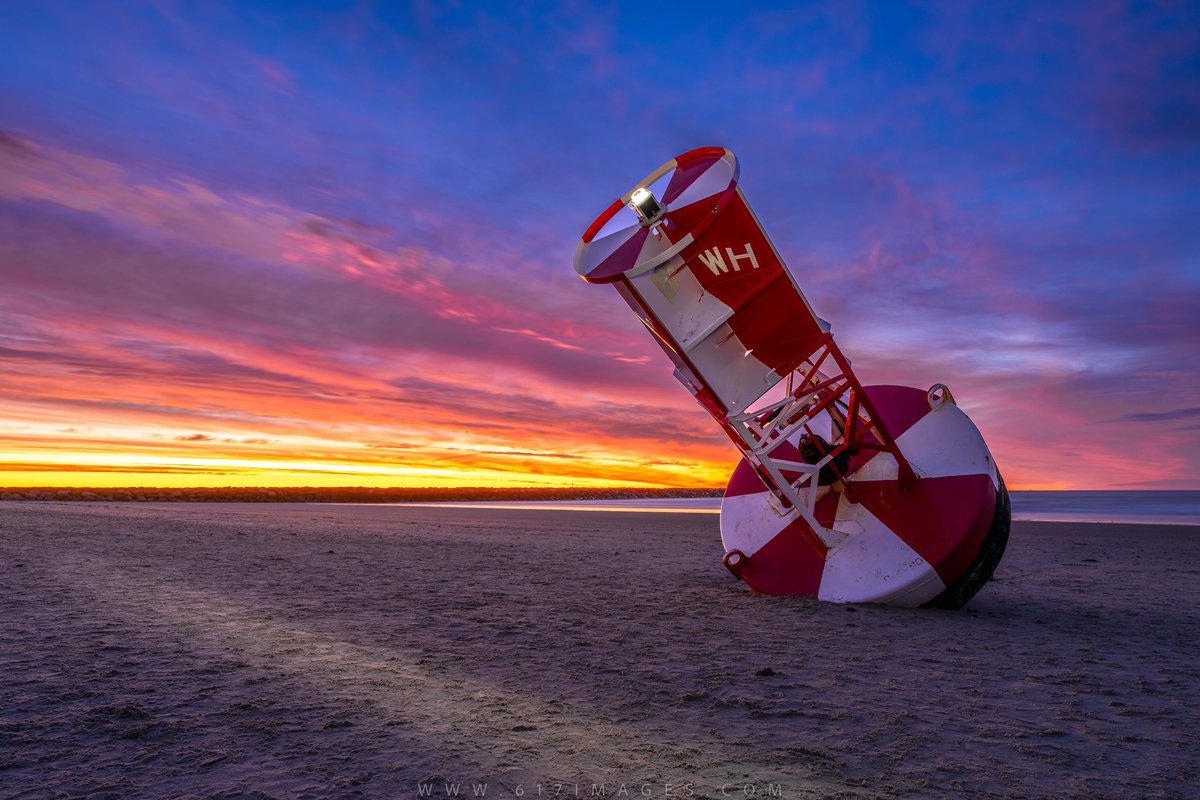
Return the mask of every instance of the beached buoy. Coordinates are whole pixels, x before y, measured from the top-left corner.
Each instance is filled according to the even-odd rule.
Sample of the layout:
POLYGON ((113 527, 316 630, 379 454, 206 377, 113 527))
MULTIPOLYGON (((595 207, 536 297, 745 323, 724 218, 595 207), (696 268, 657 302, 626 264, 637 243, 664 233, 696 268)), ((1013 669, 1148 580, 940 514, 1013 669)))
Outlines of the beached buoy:
MULTIPOLYGON (((931 605, 958 608, 990 578, 1007 540, 1009 521, 1007 493, 982 437, 967 416, 954 403, 929 404, 926 391, 900 386, 869 386, 864 389, 919 478, 909 491, 900 491, 896 460, 887 452, 861 451, 849 459, 840 492, 835 486, 819 487, 814 514, 825 530, 815 530, 801 515, 784 513, 751 465, 744 460, 732 474, 722 503, 721 534, 726 551, 742 554, 730 571, 758 591, 770 594, 803 594, 838 602, 875 602, 907 606, 931 605)), ((799 449, 788 448, 798 458, 799 449)))
POLYGON ((587 229, 576 251, 575 268, 588 282, 612 284, 653 334, 675 366, 675 375, 719 424, 743 456, 726 489, 720 518, 726 568, 756 591, 779 595, 811 595, 834 602, 874 602, 905 606, 960 607, 990 579, 1007 543, 1010 514, 1005 486, 981 434, 942 384, 924 390, 898 386, 863 386, 833 338, 829 325, 815 314, 740 190, 738 160, 725 148, 701 148, 669 161, 617 200, 587 229))

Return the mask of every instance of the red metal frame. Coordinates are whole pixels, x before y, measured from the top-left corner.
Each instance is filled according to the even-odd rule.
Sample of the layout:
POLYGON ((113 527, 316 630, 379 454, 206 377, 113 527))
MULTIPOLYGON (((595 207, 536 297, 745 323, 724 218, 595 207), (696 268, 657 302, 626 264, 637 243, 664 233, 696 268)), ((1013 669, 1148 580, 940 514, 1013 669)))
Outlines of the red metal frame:
MULTIPOLYGON (((703 377, 633 290, 622 280, 617 283, 618 289, 675 364, 678 378, 717 422, 759 476, 784 513, 799 512, 827 546, 836 536, 817 520, 814 513, 820 470, 829 465, 846 491, 850 488, 833 460, 850 448, 887 452, 896 459, 900 492, 908 491, 919 479, 882 419, 830 332, 818 338, 813 348, 780 381, 788 381, 788 390, 783 399, 732 415, 703 377), (810 424, 817 415, 827 411, 842 427, 842 438, 817 464, 807 464, 782 456, 797 453, 788 440, 803 431, 813 435, 810 424), (826 375, 819 369, 831 359, 838 372, 826 375), (800 476, 790 480, 785 471, 800 476)), ((852 489, 846 496, 854 502, 852 489)))
POLYGON ((697 398, 713 415, 784 508, 811 504, 804 501, 801 492, 814 489, 821 468, 828 466, 840 481, 844 479, 835 461, 846 450, 866 449, 887 452, 896 460, 900 487, 903 492, 916 482, 917 476, 890 433, 832 335, 827 333, 788 378, 790 390, 783 399, 763 407, 732 416, 721 413, 713 398, 697 398), (801 466, 794 459, 795 448, 784 444, 798 433, 815 434, 809 424, 821 412, 829 412, 841 430, 841 438, 816 464, 801 466), (819 370, 830 359, 836 365, 837 373, 826 375, 819 370), (783 475, 785 471, 800 476, 790 479, 783 475))

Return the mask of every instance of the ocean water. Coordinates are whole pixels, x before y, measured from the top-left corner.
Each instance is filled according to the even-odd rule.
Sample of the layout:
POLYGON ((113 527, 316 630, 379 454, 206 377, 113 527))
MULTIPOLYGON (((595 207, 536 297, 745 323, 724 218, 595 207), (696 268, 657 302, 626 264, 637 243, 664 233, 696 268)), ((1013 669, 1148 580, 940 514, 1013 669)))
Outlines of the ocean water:
MULTIPOLYGON (((1013 520, 1200 525, 1200 491, 1011 491, 1013 520)), ((678 513, 696 513, 719 514, 721 498, 653 498, 626 500, 496 502, 424 503, 415 505, 443 507, 678 513)))
POLYGON ((1021 520, 1105 522, 1128 522, 1158 524, 1181 524, 1200 525, 1200 491, 1011 491, 1013 518, 1021 520))

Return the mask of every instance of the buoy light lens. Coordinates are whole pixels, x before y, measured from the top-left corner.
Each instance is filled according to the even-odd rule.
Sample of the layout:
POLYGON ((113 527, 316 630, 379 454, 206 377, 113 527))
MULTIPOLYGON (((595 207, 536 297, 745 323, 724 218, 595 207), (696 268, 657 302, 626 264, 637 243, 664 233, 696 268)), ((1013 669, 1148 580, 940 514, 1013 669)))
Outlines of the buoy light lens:
POLYGON ((631 192, 629 205, 637 214, 642 225, 649 225, 656 221, 662 214, 664 209, 650 191, 644 187, 640 187, 631 192))

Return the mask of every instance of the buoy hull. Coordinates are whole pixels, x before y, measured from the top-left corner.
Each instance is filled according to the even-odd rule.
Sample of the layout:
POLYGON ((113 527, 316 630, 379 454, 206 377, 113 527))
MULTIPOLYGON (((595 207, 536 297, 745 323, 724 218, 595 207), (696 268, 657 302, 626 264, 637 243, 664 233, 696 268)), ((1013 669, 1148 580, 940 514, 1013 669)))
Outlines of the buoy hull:
POLYGON ((863 451, 852 458, 844 484, 821 488, 814 516, 827 529, 818 533, 801 516, 783 509, 747 461, 740 462, 731 478, 722 504, 721 529, 727 568, 756 591, 774 595, 809 595, 833 602, 867 602, 901 606, 960 607, 987 582, 1002 556, 1010 527, 1007 492, 982 436, 966 414, 952 402, 930 403, 930 393, 905 386, 870 386, 864 388, 920 480, 902 491, 895 458, 885 452, 863 451))

